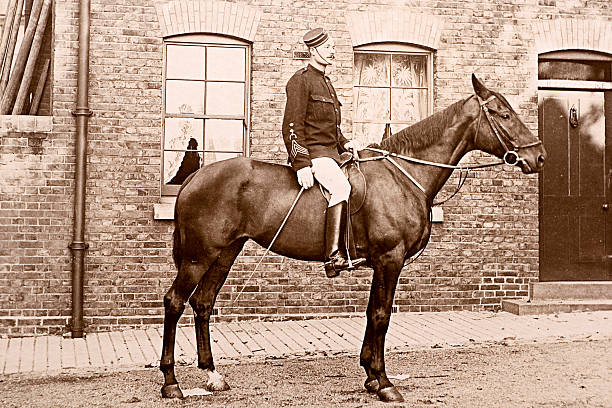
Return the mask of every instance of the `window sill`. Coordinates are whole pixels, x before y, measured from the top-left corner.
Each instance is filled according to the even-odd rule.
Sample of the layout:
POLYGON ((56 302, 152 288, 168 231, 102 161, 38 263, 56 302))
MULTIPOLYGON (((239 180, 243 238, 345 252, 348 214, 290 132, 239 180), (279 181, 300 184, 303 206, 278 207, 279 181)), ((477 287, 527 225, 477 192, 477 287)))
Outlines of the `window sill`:
POLYGON ((161 202, 157 204, 154 204, 154 211, 153 218, 156 220, 174 220, 174 209, 176 197, 170 196, 161 196, 161 202))
POLYGON ((53 128, 53 116, 14 115, 0 115, 0 134, 15 133, 50 133, 53 128))

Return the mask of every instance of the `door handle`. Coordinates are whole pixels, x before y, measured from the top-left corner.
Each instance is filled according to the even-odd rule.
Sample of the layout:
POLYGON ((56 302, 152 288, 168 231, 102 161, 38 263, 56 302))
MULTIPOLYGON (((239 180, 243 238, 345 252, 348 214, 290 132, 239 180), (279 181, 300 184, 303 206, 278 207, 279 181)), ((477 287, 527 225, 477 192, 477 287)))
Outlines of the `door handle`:
POLYGON ((606 211, 609 209, 609 205, 610 204, 606 203, 602 205, 602 208, 605 212, 606 211))

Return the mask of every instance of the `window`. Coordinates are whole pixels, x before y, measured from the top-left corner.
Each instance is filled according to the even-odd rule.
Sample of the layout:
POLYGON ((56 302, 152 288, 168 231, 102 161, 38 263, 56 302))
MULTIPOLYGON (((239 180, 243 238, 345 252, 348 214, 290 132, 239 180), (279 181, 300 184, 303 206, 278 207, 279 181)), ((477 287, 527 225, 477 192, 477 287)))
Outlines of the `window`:
POLYGON ((354 108, 353 135, 364 144, 380 142, 388 123, 392 134, 430 115, 433 110, 432 86, 433 70, 432 53, 418 48, 400 44, 375 44, 357 47, 354 51, 354 108))
POLYGON ((189 35, 169 39, 165 44, 164 110, 163 121, 162 195, 175 195, 178 189, 187 176, 202 166, 218 161, 246 154, 248 92, 249 91, 250 49, 247 43, 219 36, 201 35, 189 35))

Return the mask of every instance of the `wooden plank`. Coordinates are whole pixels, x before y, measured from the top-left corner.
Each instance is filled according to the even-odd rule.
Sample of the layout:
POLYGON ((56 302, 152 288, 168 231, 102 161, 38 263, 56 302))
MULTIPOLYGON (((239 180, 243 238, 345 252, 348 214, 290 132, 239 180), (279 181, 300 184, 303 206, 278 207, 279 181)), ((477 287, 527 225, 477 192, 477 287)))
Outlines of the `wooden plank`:
POLYGON ((311 336, 305 336, 300 327, 296 328, 295 322, 289 321, 277 323, 278 329, 283 331, 287 336, 291 338, 300 346, 303 351, 312 352, 317 350, 317 348, 310 337, 311 336))
POLYGON ((441 330, 443 330, 448 334, 449 338, 455 338, 459 339, 461 343, 468 342, 472 339, 473 341, 475 334, 469 332, 465 326, 459 325, 448 320, 448 314, 432 314, 425 314, 420 317, 425 321, 428 322, 433 326, 437 327, 441 330))
POLYGON ((110 332, 109 336, 114 349, 117 359, 116 361, 117 365, 128 365, 132 363, 131 358, 123 337, 120 332, 110 332))
POLYGON ((278 349, 259 332, 254 326, 253 322, 239 322, 238 325, 244 329, 246 333, 256 341, 264 350, 265 354, 276 355, 282 355, 282 352, 278 349))
POLYGON ((86 342, 84 338, 74 338, 73 343, 75 347, 75 367, 82 368, 90 366, 89 357, 86 342))
POLYGON ((452 315, 453 321, 464 326, 468 327, 475 337, 475 340, 481 341, 485 341, 490 339, 492 335, 492 332, 484 329, 483 327, 479 325, 472 319, 470 315, 465 314, 465 312, 457 312, 452 315))
POLYGON ((0 373, 1 375, 4 371, 5 364, 7 356, 8 347, 9 339, 7 338, 0 338, 0 373))
POLYGON ((10 338, 8 345, 6 359, 5 363, 4 374, 11 374, 19 372, 20 360, 20 354, 22 338, 10 338))
POLYGON ((154 361, 159 362, 161 357, 162 345, 162 338, 159 332, 156 328, 150 328, 145 330, 149 340, 155 353, 155 357, 154 361))
POLYGON ((251 351, 233 331, 229 329, 228 325, 222 324, 217 325, 211 325, 211 330, 215 330, 219 335, 223 335, 225 338, 232 346, 241 356, 252 356, 253 354, 251 351))
POLYGON ((417 319, 416 314, 411 316, 409 321, 401 319, 397 319, 398 323, 408 330, 411 333, 416 333, 423 338, 422 345, 431 345, 442 341, 440 335, 421 323, 419 319, 417 319))
POLYGON ((263 354, 265 350, 263 346, 256 341, 241 327, 235 323, 229 323, 228 327, 242 342, 246 347, 248 347, 252 354, 257 355, 263 354))
POLYGON ((62 338, 61 341, 61 365, 62 369, 68 369, 76 367, 76 359, 74 347, 74 343, 72 339, 62 338))
POLYGON ((57 336, 49 336, 47 343, 47 348, 48 362, 47 373, 53 373, 61 370, 62 365, 61 360, 61 337, 57 336))
POLYGON ((304 349, 293 339, 284 332, 281 328, 279 323, 266 322, 262 322, 262 325, 267 328, 270 332, 272 332, 274 336, 278 338, 290 349, 292 354, 297 352, 298 353, 304 349))
POLYGON ((188 362, 192 362, 197 355, 196 349, 194 346, 189 340, 184 331, 185 328, 177 327, 176 334, 176 345, 182 349, 181 353, 177 354, 177 360, 180 356, 188 362))
POLYGON ((85 341, 90 363, 91 366, 99 367, 104 365, 101 353, 100 346, 97 333, 91 333, 86 336, 85 341))
POLYGON ((335 343, 344 350, 350 350, 354 349, 353 344, 347 341, 344 337, 344 335, 340 329, 339 331, 342 335, 342 336, 337 333, 334 329, 330 328, 328 324, 329 320, 325 319, 318 319, 309 321, 314 327, 322 333, 331 341, 335 343))
POLYGON ((20 352, 20 358, 19 373, 26 373, 31 372, 33 368, 34 358, 34 337, 26 337, 22 339, 22 344, 20 352))
POLYGON ((364 319, 344 318, 340 318, 334 320, 337 325, 353 338, 360 343, 362 343, 364 337, 365 331, 365 324, 362 324, 364 319))
POLYGON ((150 364, 154 362, 158 359, 157 355, 145 331, 146 330, 138 329, 134 331, 134 335, 144 356, 146 364, 150 364))
POLYGON ((97 337, 100 347, 100 351, 102 359, 104 365, 115 365, 119 363, 119 358, 116 353, 109 333, 99 333, 97 337))
POLYGON ((220 331, 218 327, 210 325, 209 327, 211 339, 211 352, 220 357, 235 358, 240 356, 240 354, 234 346, 230 342, 221 330, 220 331), (212 349, 215 348, 215 351, 212 349))
POLYGON ((437 343, 455 344, 464 343, 468 339, 455 333, 449 331, 447 327, 441 325, 435 324, 427 320, 424 314, 418 314, 414 316, 414 320, 416 324, 420 324, 421 330, 427 330, 433 333, 435 337, 437 343))
POLYGON ((122 334, 127 348, 131 358, 131 360, 134 364, 143 365, 146 363, 146 359, 141 351, 138 343, 135 338, 133 330, 122 331, 122 334))
POLYGON ((401 338, 405 345, 420 345, 421 341, 409 330, 401 325, 397 316, 392 316, 389 327, 389 332, 392 333, 398 337, 401 338))
POLYGON ((273 346, 281 355, 285 355, 292 354, 293 350, 289 347, 271 330, 260 322, 251 322, 252 326, 261 334, 266 341, 273 345, 273 346))
POLYGON ((35 338, 34 355, 34 360, 33 371, 38 373, 47 371, 47 358, 48 360, 47 348, 48 336, 39 336, 35 338))
POLYGON ((402 315, 397 315, 392 318, 391 324, 394 330, 395 330, 399 333, 406 338, 406 342, 414 342, 415 345, 422 345, 430 343, 430 339, 426 336, 425 336, 416 329, 413 323, 410 318, 405 317, 402 315))
POLYGON ((318 330, 307 321, 302 321, 298 322, 292 322, 297 329, 300 330, 308 336, 310 337, 314 345, 320 350, 328 350, 336 352, 342 351, 342 348, 338 346, 335 342, 329 340, 323 333, 318 330))
MULTIPOLYGON (((386 339, 385 343, 390 347, 401 347, 405 345, 405 341, 402 339, 398 333, 388 330, 387 332, 386 339)), ((351 325, 356 329, 361 328, 361 324, 353 319, 350 319, 346 322, 351 325)), ((365 329, 363 329, 363 334, 365 337, 365 329)))
POLYGON ((506 335, 505 331, 501 329, 501 327, 494 323, 496 322, 491 323, 494 319, 493 315, 486 315, 475 313, 469 313, 463 312, 457 314, 456 317, 465 321, 468 322, 483 334, 483 337, 487 340, 498 340, 503 339, 506 335))

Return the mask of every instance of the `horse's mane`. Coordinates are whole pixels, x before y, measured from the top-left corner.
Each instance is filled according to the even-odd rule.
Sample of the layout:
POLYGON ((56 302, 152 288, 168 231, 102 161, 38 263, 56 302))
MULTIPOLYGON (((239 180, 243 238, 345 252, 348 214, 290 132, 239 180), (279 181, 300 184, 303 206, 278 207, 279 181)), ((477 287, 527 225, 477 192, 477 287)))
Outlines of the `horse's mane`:
POLYGON ((464 99, 453 104, 447 108, 432 115, 414 124, 409 126, 381 141, 380 148, 392 152, 398 153, 412 151, 418 151, 432 145, 449 126, 454 117, 462 108, 466 100, 464 99))

